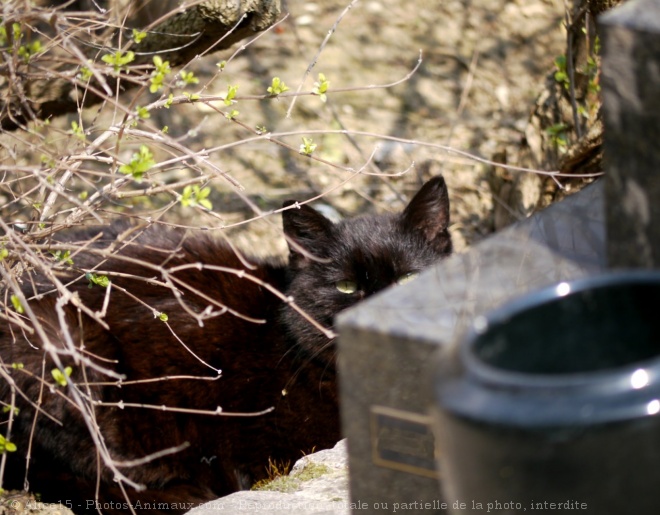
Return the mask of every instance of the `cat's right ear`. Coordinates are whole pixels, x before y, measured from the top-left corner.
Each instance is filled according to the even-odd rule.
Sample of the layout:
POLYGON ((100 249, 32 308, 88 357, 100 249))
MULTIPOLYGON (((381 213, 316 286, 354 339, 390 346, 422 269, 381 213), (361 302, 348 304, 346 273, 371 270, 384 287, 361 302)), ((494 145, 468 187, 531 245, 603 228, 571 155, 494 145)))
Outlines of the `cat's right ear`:
POLYGON ((448 254, 452 251, 451 239, 448 229, 450 218, 449 196, 446 184, 442 176, 436 176, 424 184, 405 209, 401 216, 401 220, 405 229, 420 234, 439 251, 448 254))
MULTIPOLYGON (((316 210, 306 205, 300 205, 282 211, 283 228, 290 252, 290 265, 296 268, 302 268, 306 266, 315 258, 323 258, 325 249, 332 238, 333 223, 316 210)), ((283 203, 284 208, 296 205, 296 201, 288 200, 283 203)))

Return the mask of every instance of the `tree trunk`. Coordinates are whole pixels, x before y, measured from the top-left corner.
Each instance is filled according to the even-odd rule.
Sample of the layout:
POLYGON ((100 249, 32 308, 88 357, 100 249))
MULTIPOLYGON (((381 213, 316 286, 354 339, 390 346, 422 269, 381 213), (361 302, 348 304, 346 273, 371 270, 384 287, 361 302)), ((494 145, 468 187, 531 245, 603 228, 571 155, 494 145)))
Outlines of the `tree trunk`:
POLYGON ((104 55, 132 51, 136 55, 129 66, 152 65, 153 56, 157 55, 174 67, 187 63, 196 56, 229 48, 235 43, 271 26, 280 15, 280 0, 242 0, 238 2, 222 0, 210 0, 177 9, 179 2, 159 2, 114 0, 90 2, 83 0, 69 3, 66 10, 48 8, 49 1, 40 0, 38 7, 31 7, 29 2, 18 2, 3 13, 2 22, 8 35, 4 50, 0 54, 0 127, 5 130, 13 130, 35 119, 43 120, 90 106, 112 97, 118 86, 122 91, 140 84, 149 71, 134 75, 122 68, 122 78, 100 59, 104 55), (39 38, 43 50, 26 57, 20 55, 20 48, 29 48, 29 43, 37 40, 36 34, 29 34, 28 23, 51 37, 50 41, 39 38), (77 75, 90 59, 97 73, 89 79, 89 85, 77 75), (133 29, 144 30, 147 35, 139 44, 131 42, 133 29), (13 41, 13 23, 20 24, 23 33, 17 41, 13 41), (98 4, 111 6, 103 13, 98 13, 98 4), (156 19, 164 8, 175 9, 156 19), (90 8, 84 11, 72 12, 75 8, 90 8))

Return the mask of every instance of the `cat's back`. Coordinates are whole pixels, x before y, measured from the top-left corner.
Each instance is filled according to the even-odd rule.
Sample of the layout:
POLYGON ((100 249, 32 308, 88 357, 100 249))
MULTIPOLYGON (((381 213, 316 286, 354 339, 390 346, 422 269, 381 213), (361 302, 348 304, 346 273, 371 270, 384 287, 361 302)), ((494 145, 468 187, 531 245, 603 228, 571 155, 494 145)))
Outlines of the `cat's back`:
POLYGON ((141 305, 140 300, 157 302, 156 310, 162 312, 166 305, 177 306, 181 309, 205 309, 212 312, 221 309, 252 311, 250 305, 266 298, 263 286, 267 284, 279 292, 285 289, 285 264, 278 258, 257 259, 241 251, 224 239, 210 231, 191 231, 154 224, 146 227, 122 222, 117 222, 107 226, 86 228, 65 233, 53 242, 54 247, 67 249, 71 257, 69 262, 62 262, 54 269, 59 278, 95 308, 108 286, 116 291, 111 294, 118 305, 125 299, 141 305))
POLYGON ((91 226, 58 234, 52 243, 55 247, 66 246, 76 257, 68 262, 76 268, 106 270, 114 272, 116 277, 122 277, 116 273, 122 272, 124 276, 134 272, 136 276, 159 275, 174 273, 178 275, 203 276, 209 271, 230 273, 231 269, 249 271, 256 277, 267 278, 269 273, 275 273, 284 267, 284 261, 276 257, 257 259, 238 249, 219 233, 208 230, 189 230, 157 224, 142 226, 123 221, 119 221, 105 226, 91 226), (186 274, 195 267, 197 273, 186 274))
MULTIPOLYGON (((247 346, 266 337, 266 332, 273 330, 281 304, 280 296, 286 287, 286 267, 277 259, 255 259, 241 253, 224 240, 206 231, 188 231, 154 225, 143 227, 123 222, 101 227, 90 227, 63 233, 51 242, 51 252, 60 257, 52 260, 52 269, 25 273, 22 282, 24 295, 38 323, 57 347, 71 341, 82 344, 92 353, 112 360, 123 354, 122 365, 142 377, 148 376, 187 362, 196 370, 201 361, 181 349, 181 344, 195 345, 202 362, 214 352, 231 353, 239 343, 247 346), (64 289, 71 293, 68 302, 62 302, 64 289), (53 277, 60 284, 60 289, 53 287, 53 277), (162 358, 150 360, 158 354, 162 358)), ((23 342, 19 332, 4 322, 0 326, 0 352, 11 362, 26 358, 36 350, 23 342)), ((23 322, 31 327, 35 322, 23 316, 23 322)))

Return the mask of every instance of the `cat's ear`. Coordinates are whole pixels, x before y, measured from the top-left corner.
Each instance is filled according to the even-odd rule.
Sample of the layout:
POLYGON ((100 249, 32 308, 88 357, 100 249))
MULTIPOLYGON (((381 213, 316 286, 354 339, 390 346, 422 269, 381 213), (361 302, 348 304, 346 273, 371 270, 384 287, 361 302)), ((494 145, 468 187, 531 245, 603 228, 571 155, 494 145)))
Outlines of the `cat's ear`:
MULTIPOLYGON (((290 251, 290 264, 298 269, 304 267, 316 257, 324 257, 324 252, 332 237, 333 223, 316 210, 306 205, 300 205, 282 212, 283 228, 290 251)), ((283 207, 293 206, 297 201, 288 200, 283 203, 283 207)))
POLYGON ((442 176, 436 176, 426 182, 410 202, 401 215, 401 220, 404 230, 421 233, 427 241, 435 246, 438 250, 451 252, 451 242, 448 228, 450 219, 449 198, 446 184, 442 176))

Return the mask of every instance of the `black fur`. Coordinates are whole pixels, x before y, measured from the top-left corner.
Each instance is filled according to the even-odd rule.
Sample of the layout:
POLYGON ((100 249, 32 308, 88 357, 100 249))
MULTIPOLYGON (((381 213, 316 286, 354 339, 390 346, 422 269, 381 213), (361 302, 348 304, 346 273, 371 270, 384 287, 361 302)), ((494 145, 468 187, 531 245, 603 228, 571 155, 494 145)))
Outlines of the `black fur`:
MULTIPOLYGON (((89 360, 125 376, 124 382, 181 375, 215 377, 212 367, 223 371, 218 380, 175 379, 117 386, 106 376, 63 353, 59 356, 64 366, 72 366, 73 372, 68 387, 51 387, 53 362, 44 355, 44 343, 38 334, 27 336, 16 326, 0 321, 0 354, 4 368, 28 399, 38 400, 43 383, 39 379, 45 369, 42 405, 34 429, 28 478, 30 490, 41 493, 43 500, 70 503, 75 512, 95 513, 96 482, 100 470, 99 503, 104 512, 128 513, 123 492, 97 457, 96 447, 80 412, 60 394, 73 395, 72 383, 79 393, 104 402, 161 406, 246 413, 275 408, 265 415, 243 417, 198 415, 132 407, 94 407, 94 415, 109 454, 117 461, 131 461, 188 442, 184 451, 120 470, 133 481, 146 485, 146 491, 125 490, 132 502, 155 503, 146 512, 181 513, 189 507, 185 504, 207 501, 245 487, 266 476, 267 461, 292 462, 308 452, 332 446, 340 439, 333 341, 260 282, 266 283, 290 298, 317 322, 329 329, 337 312, 450 254, 449 205, 444 180, 438 176, 425 184, 401 215, 364 216, 334 224, 307 205, 283 211, 284 230, 290 247, 289 263, 248 258, 248 268, 228 245, 202 235, 151 227, 145 230, 116 224, 106 228, 91 247, 73 257, 75 267, 58 275, 91 311, 101 311, 107 290, 99 286, 89 287, 82 271, 106 272, 112 281, 109 308, 103 319, 107 329, 69 303, 64 306, 67 324, 76 346, 84 345, 89 360), (188 310, 199 313, 210 310, 202 328, 188 310), (354 292, 339 292, 338 281, 352 281, 354 292), (259 281, 251 281, 225 269, 243 270, 259 281), (113 257, 103 260, 97 251, 113 249, 113 257), (169 315, 167 325, 154 316, 157 311, 169 315), (187 352, 171 331, 196 353, 187 352), (24 370, 11 369, 11 363, 23 363, 24 370), (45 412, 61 422, 57 425, 45 412)), ((14 418, 10 439, 19 449, 9 455, 4 488, 23 488, 28 445, 35 417, 34 406, 18 395, 15 403, 21 410, 14 418)), ((57 296, 44 276, 24 277, 24 291, 31 308, 55 346, 64 349, 64 335, 56 315, 57 296)), ((66 242, 84 242, 100 231, 93 228, 70 235, 66 242)), ((0 380, 0 400, 10 404, 10 389, 6 380, 0 380)))

